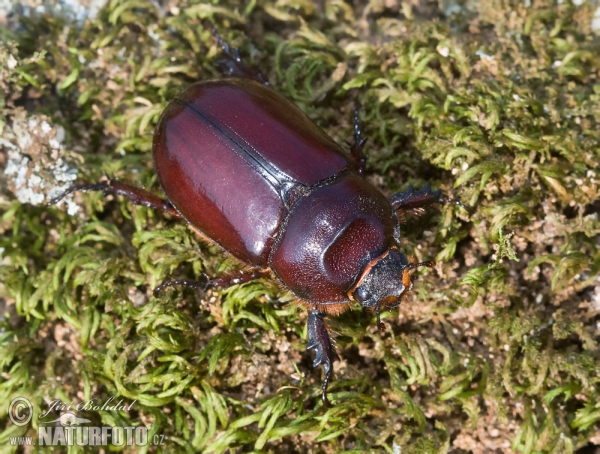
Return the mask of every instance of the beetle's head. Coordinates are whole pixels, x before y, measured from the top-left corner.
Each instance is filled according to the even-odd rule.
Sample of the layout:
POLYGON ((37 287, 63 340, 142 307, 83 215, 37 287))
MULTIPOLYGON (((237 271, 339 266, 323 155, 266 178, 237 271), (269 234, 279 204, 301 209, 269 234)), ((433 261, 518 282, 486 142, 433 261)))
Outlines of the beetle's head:
POLYGON ((409 271, 420 266, 427 266, 431 267, 435 265, 433 261, 414 264, 409 264, 405 255, 395 249, 390 249, 372 261, 366 267, 356 285, 350 290, 349 295, 352 299, 360 302, 363 307, 376 309, 378 328, 384 329, 379 319, 379 314, 381 310, 393 309, 399 305, 403 296, 413 288, 413 278, 409 273, 409 271))

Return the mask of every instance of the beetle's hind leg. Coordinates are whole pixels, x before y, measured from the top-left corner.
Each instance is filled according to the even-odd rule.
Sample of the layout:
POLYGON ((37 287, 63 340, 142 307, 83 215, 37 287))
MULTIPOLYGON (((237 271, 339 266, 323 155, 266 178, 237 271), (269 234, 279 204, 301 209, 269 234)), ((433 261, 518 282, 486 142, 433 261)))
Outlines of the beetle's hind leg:
POLYGON ((315 358, 313 363, 313 367, 323 365, 325 375, 322 387, 322 401, 325 406, 332 407, 327 396, 327 389, 333 370, 333 362, 339 359, 329 335, 328 330, 323 320, 323 316, 314 308, 309 311, 307 325, 308 323, 308 333, 309 341, 307 346, 307 350, 315 349, 315 358))
POLYGON ((244 63, 239 54, 239 48, 233 48, 225 41, 221 37, 213 24, 209 23, 212 35, 224 54, 225 60, 219 62, 225 67, 225 72, 227 76, 231 76, 254 79, 264 85, 269 87, 271 86, 266 77, 259 71, 251 68, 244 63))
POLYGON ((417 191, 411 186, 405 191, 394 194, 389 199, 390 205, 402 220, 408 212, 412 212, 418 215, 424 212, 424 209, 435 203, 450 203, 458 205, 465 209, 470 214, 474 214, 474 208, 466 206, 459 201, 455 199, 444 197, 441 190, 432 191, 429 182, 422 189, 417 191))
POLYGON ((105 196, 110 194, 123 196, 130 200, 133 204, 144 206, 162 211, 179 218, 181 216, 169 201, 164 200, 153 194, 143 189, 137 188, 115 180, 111 179, 97 183, 84 183, 72 186, 55 198, 48 202, 49 206, 57 203, 65 197, 70 194, 77 191, 102 191, 105 196))
POLYGON ((358 106, 356 106, 354 110, 353 120, 354 134, 354 141, 351 147, 351 154, 355 162, 357 169, 358 175, 363 175, 365 170, 367 157, 363 149, 368 139, 362 137, 362 131, 360 123, 359 112, 358 106))
POLYGON ((180 286, 192 288, 202 288, 203 290, 207 290, 211 288, 219 287, 225 289, 231 286, 245 283, 265 276, 269 274, 269 270, 259 269, 253 269, 249 270, 242 270, 234 271, 212 279, 204 274, 200 276, 200 280, 195 281, 186 279, 180 280, 173 280, 165 282, 156 287, 153 292, 156 295, 167 287, 180 286))

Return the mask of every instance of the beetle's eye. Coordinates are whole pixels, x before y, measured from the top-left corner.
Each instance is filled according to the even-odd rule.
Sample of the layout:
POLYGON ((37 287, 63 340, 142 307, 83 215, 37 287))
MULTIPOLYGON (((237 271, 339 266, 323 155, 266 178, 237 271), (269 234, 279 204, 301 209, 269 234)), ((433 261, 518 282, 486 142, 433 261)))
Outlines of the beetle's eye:
POLYGON ((363 288, 359 288, 356 292, 355 295, 356 299, 361 303, 367 301, 370 297, 371 296, 368 291, 363 288))

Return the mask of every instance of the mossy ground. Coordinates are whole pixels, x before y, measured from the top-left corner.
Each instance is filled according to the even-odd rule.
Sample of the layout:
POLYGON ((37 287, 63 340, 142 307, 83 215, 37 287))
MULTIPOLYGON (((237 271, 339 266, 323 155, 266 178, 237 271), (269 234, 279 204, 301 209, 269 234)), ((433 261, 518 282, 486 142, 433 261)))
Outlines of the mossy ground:
POLYGON ((2 19, 0 61, 2 153, 0 267, 0 420, 0 446, 8 448, 9 436, 35 433, 38 413, 23 429, 8 422, 7 403, 17 396, 28 396, 38 412, 47 410, 49 400, 103 402, 112 397, 135 403, 130 411, 80 412, 98 425, 148 426, 167 437, 166 445, 149 451, 256 452, 570 452, 600 438, 599 270, 600 50, 600 13, 591 2, 509 1, 469 2, 293 0, 234 2, 111 0, 88 21, 48 2, 27 0, 2 19), (404 231, 406 253, 420 260, 436 258, 438 267, 421 275, 415 290, 399 310, 385 315, 387 334, 378 333, 371 314, 354 311, 332 320, 341 357, 331 389, 333 409, 323 408, 319 400, 321 372, 313 370, 306 348, 305 312, 271 282, 263 281, 208 294, 177 290, 153 298, 151 288, 172 276, 192 278, 202 272, 214 274, 235 264, 215 247, 202 243, 184 224, 118 198, 79 193, 66 207, 46 207, 42 202, 77 178, 95 181, 107 174, 159 192, 150 157, 152 132, 161 111, 177 92, 196 80, 218 77, 218 51, 202 19, 211 19, 226 39, 240 48, 243 56, 264 71, 272 83, 339 142, 351 139, 351 111, 358 101, 368 143, 370 180, 386 194, 428 182, 478 209, 474 217, 449 204, 418 219, 408 218, 404 231))

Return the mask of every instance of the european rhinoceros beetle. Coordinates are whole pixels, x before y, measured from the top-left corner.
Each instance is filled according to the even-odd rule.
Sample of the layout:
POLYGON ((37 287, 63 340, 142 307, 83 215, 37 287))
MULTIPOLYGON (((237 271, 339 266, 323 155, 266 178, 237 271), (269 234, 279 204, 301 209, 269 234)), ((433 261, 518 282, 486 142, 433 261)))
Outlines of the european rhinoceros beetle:
POLYGON ((215 242, 249 268, 211 279, 169 281, 156 288, 155 292, 174 285, 207 288, 229 286, 272 275, 308 308, 308 348, 316 351, 314 366, 324 365, 322 400, 328 406, 327 387, 337 355, 323 320, 325 314, 338 315, 350 308, 353 300, 376 312, 379 330, 385 329, 379 318, 380 311, 396 308, 414 284, 409 271, 421 266, 434 266, 434 261, 411 264, 401 251, 399 213, 421 209, 433 203, 462 203, 441 196, 441 191, 432 191, 428 184, 418 192, 411 188, 387 198, 362 176, 366 162, 357 111, 354 115, 354 142, 347 152, 310 120, 301 110, 271 87, 266 78, 243 64, 236 49, 232 51, 213 29, 213 34, 225 55, 229 78, 197 82, 185 90, 170 103, 161 116, 154 134, 153 155, 159 182, 166 196, 166 201, 144 190, 113 180, 100 183, 75 185, 49 203, 54 203, 76 190, 98 191, 125 196, 133 203, 161 210, 186 221, 192 229, 215 242))

